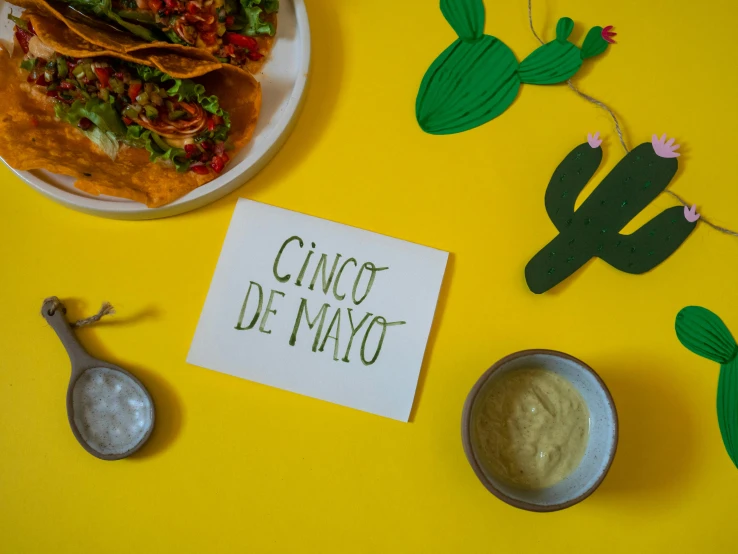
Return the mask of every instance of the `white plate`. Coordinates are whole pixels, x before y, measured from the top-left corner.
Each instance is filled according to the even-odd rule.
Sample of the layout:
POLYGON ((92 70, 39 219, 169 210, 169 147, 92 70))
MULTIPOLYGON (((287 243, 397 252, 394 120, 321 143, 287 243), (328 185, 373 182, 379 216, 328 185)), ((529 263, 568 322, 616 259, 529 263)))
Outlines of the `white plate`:
MULTIPOLYGON (((258 173, 276 153, 285 141, 295 124, 305 93, 310 64, 310 30, 304 0, 281 0, 277 35, 272 53, 261 74, 256 75, 262 86, 262 109, 252 141, 233 158, 222 175, 168 205, 153 209, 129 200, 105 196, 92 196, 73 188, 73 178, 44 171, 13 171, 21 179, 46 196, 66 206, 86 213, 109 218, 140 220, 171 216, 195 209, 217 200, 238 188, 258 173)), ((12 43, 12 24, 7 19, 8 12, 20 13, 20 9, 0 0, 0 41, 4 44, 12 43)))

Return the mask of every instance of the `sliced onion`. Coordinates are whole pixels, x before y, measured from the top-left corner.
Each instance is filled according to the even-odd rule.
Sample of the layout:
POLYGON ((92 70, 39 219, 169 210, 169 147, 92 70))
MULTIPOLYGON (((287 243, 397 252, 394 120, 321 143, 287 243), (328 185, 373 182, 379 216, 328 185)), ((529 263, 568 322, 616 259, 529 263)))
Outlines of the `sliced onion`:
POLYGON ((36 58, 50 59, 55 53, 55 50, 42 42, 37 36, 32 36, 28 44, 29 54, 36 58))

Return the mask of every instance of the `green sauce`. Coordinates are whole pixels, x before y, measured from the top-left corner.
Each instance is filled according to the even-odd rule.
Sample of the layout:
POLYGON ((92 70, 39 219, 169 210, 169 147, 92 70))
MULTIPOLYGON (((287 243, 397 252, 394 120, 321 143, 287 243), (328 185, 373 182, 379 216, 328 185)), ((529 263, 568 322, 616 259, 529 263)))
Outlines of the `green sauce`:
POLYGON ((579 464, 587 447, 589 431, 589 412, 585 401, 570 382, 556 373, 542 369, 514 370, 491 382, 483 397, 478 400, 473 429, 480 452, 487 467, 494 475, 513 486, 528 489, 547 488, 565 479, 579 464))

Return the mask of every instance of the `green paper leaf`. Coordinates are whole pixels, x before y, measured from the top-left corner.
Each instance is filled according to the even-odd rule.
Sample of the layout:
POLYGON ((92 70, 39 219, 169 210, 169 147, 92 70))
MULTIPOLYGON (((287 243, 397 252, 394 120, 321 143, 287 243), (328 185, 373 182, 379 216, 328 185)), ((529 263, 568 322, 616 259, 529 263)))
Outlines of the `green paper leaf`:
POLYGON ((556 28, 556 40, 560 42, 566 42, 574 28, 574 24, 573 20, 567 17, 562 17, 558 22, 556 28))
POLYGON ((422 80, 416 101, 416 117, 420 126, 425 132, 433 134, 448 134, 461 132, 481 125, 502 114, 512 103, 517 95, 520 85, 520 80, 516 72, 518 63, 512 51, 496 38, 484 34, 481 39, 473 42, 457 40, 433 62, 422 80))
POLYGON ((696 354, 721 364, 726 364, 735 358, 738 351, 738 347, 732 335, 721 319, 711 311, 699 306, 689 306, 682 309, 677 315, 675 325, 677 337, 685 347, 696 354))
POLYGON ((677 315, 675 325, 677 336, 681 343, 692 352, 721 364, 718 385, 716 407, 719 427, 726 451, 736 467, 738 468, 738 401, 738 346, 729 330, 718 316, 705 308, 697 306, 684 307, 677 315))
POLYGON ((485 21, 485 8, 482 0, 441 0, 440 5, 441 11, 448 22, 452 27, 461 40, 470 41, 477 40, 483 36, 485 21))
POLYGON ((609 44, 602 36, 602 27, 596 26, 589 30, 582 47, 581 57, 584 59, 596 56, 604 52, 607 48, 609 44))

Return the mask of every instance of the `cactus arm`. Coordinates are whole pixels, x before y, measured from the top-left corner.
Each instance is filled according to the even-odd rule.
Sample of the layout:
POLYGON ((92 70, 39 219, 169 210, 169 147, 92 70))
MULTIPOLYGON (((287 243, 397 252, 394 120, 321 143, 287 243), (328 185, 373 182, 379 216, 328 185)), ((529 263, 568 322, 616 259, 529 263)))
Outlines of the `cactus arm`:
POLYGON ((516 72, 518 63, 510 48, 494 37, 485 34, 480 40, 469 42, 458 39, 433 62, 423 78, 416 101, 416 118, 421 128, 427 133, 441 135, 461 132, 479 126, 502 114, 514 100, 521 85, 516 72))
POLYGON ((603 234, 613 234, 619 232, 666 188, 679 167, 675 158, 664 158, 658 155, 650 143, 644 143, 631 150, 602 181, 602 182, 583 203, 577 212, 582 215, 585 221, 590 220, 603 234))
POLYGON ((576 236, 573 232, 562 232, 537 253, 525 267, 525 279, 530 290, 536 294, 540 294, 551 289, 572 275, 594 256, 595 245, 592 236, 576 236))
POLYGON ((572 31, 574 27, 574 23, 572 19, 567 17, 563 17, 557 22, 556 31, 556 40, 562 43, 566 42, 572 31))
POLYGON ((734 465, 738 467, 738 410, 738 355, 738 346, 728 329, 718 316, 705 308, 697 306, 689 306, 682 309, 676 317, 675 327, 678 339, 690 351, 721 364, 718 385, 716 406, 719 427, 726 451, 734 465))
POLYGON ((576 199, 598 168, 602 158, 602 150, 596 139, 594 143, 583 143, 572 150, 560 164, 553 174, 546 191, 545 198, 545 206, 550 219, 559 231, 563 231, 572 224, 576 199))
POLYGON ((483 0, 440 0, 440 8, 444 16, 462 41, 473 41, 482 37, 484 32, 485 18, 485 11, 483 0))
POLYGON ((652 269, 661 263, 672 254, 679 247, 695 228, 697 222, 689 222, 683 215, 684 210, 683 206, 676 206, 662 212, 632 234, 626 235, 615 233, 601 242, 598 246, 596 255, 618 270, 632 274, 642 274, 652 269))
POLYGON ((603 28, 598 26, 591 28, 586 37, 582 46, 581 55, 582 59, 585 59, 596 56, 603 53, 607 48, 610 42, 603 37, 603 28))

